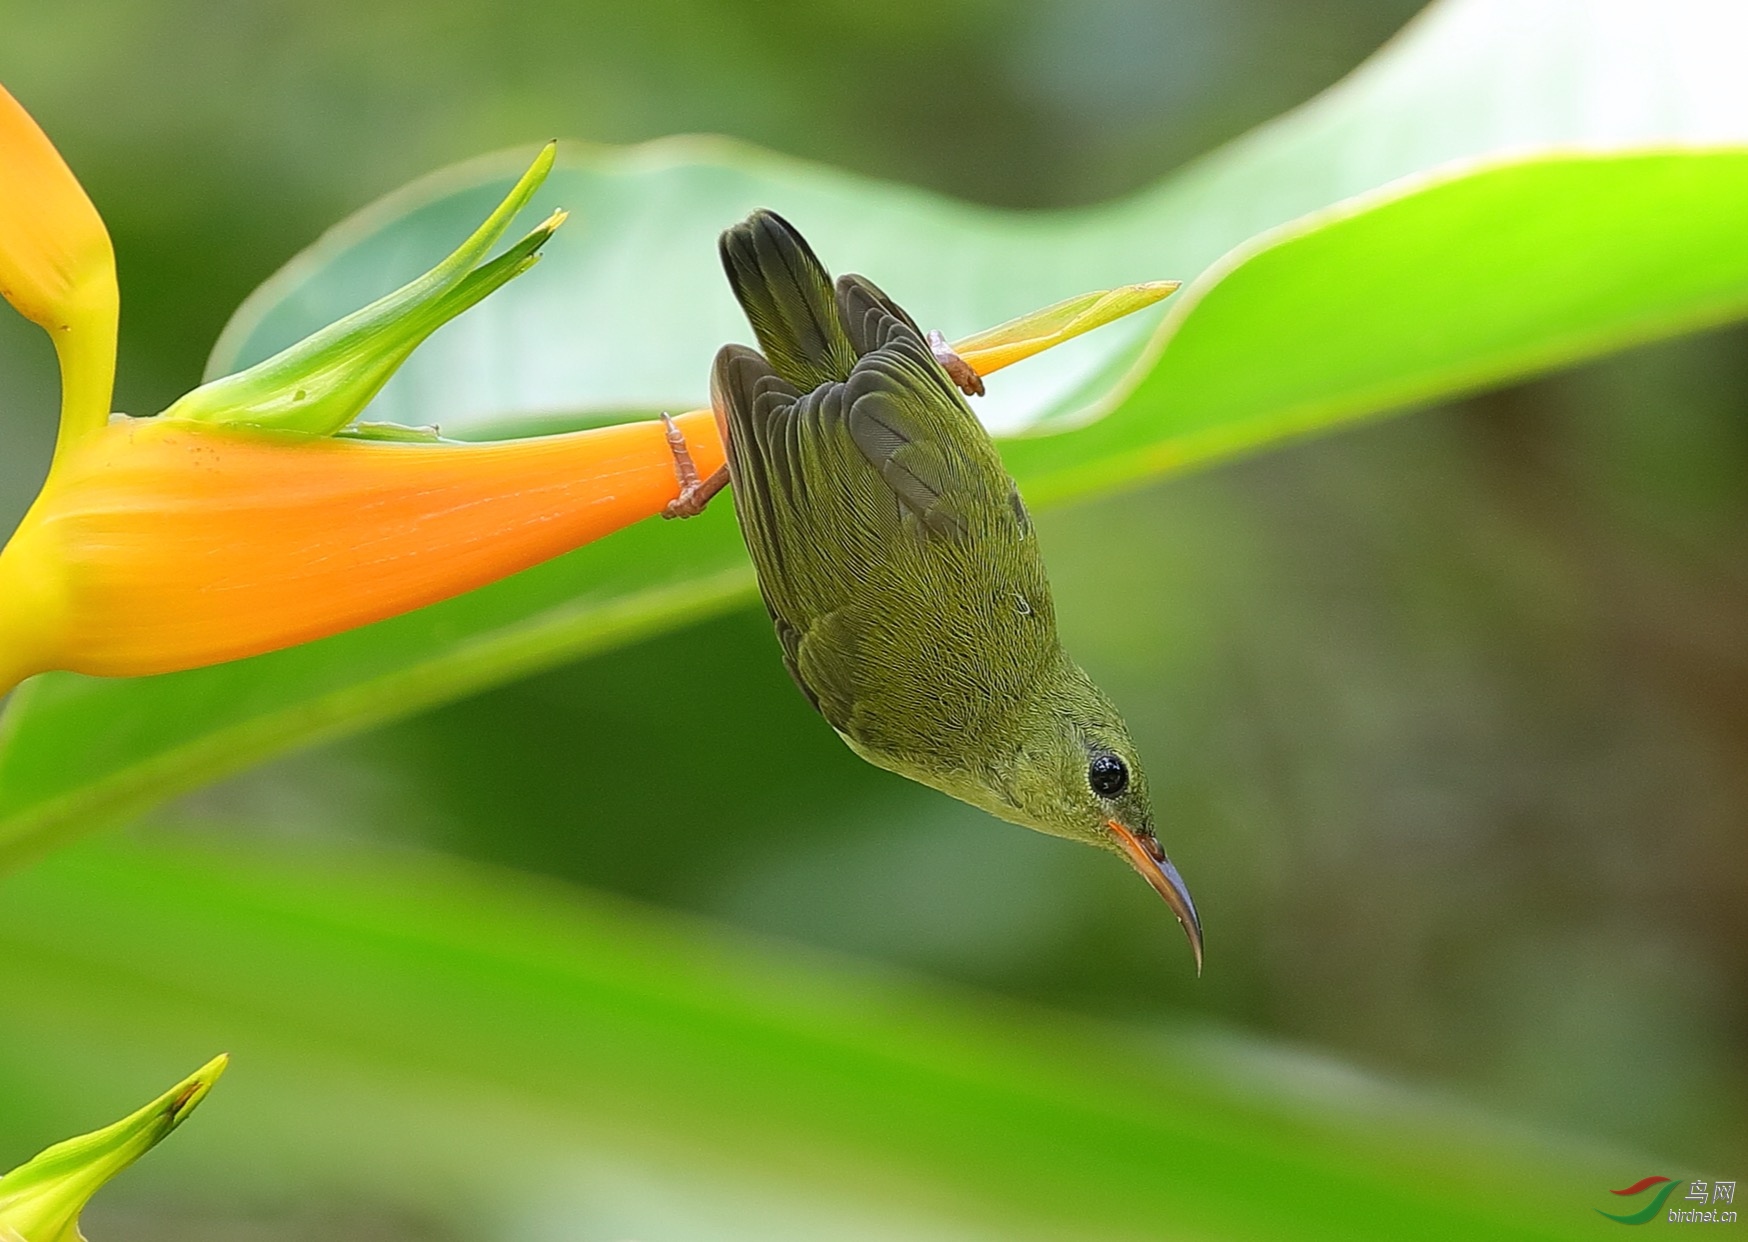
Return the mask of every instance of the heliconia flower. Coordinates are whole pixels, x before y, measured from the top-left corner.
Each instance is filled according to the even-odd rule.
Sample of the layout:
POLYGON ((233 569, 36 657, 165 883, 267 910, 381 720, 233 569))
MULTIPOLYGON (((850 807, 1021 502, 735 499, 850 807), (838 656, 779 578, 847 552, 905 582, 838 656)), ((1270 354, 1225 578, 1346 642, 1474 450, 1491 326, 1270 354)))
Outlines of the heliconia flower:
POLYGON ((228 1065, 228 1057, 220 1056, 137 1112, 109 1127, 54 1145, 0 1179, 0 1242, 84 1242, 77 1221, 96 1191, 179 1126, 206 1096, 228 1065))
MULTIPOLYGON (((115 676, 168 672, 264 653, 397 615, 502 578, 665 510, 681 487, 665 428, 653 421, 498 443, 456 443, 405 429, 347 430, 381 386, 430 333, 529 267, 564 216, 558 212, 494 260, 481 262, 552 166, 550 145, 487 221, 443 263, 401 289, 250 369, 205 384, 152 418, 107 417, 114 358, 114 266, 101 222, 51 145, 9 95, 0 100, 0 181, 11 185, 17 163, 42 197, 0 200, 0 293, 49 330, 81 334, 79 348, 62 351, 64 402, 61 440, 44 489, 0 554, 0 694, 33 673, 56 669, 115 676)), ((990 372, 1165 296, 1176 285, 1154 284, 1082 296, 958 343, 957 349, 978 374, 990 372)), ((676 418, 697 469, 706 476, 725 459, 715 417, 703 409, 676 418)))

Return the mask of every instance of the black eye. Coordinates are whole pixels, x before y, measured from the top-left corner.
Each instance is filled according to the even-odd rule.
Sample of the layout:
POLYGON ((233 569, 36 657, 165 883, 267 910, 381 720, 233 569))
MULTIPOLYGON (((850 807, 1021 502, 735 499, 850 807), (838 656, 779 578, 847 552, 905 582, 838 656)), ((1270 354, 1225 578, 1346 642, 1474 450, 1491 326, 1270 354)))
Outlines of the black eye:
POLYGON ((1087 778, 1092 789, 1102 797, 1111 798, 1121 795, 1128 786, 1129 772, 1123 761, 1114 754, 1105 753, 1094 756, 1089 766, 1087 778))

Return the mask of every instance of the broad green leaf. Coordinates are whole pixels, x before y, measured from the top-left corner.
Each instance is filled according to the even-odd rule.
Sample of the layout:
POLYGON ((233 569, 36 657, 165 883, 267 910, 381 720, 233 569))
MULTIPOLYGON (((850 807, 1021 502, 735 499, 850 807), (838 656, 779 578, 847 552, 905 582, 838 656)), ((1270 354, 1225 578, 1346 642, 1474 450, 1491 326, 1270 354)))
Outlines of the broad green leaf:
MULTIPOLYGON (((1730 0, 1444 0, 1358 72, 1309 104, 1122 203, 1057 215, 991 212, 711 140, 679 139, 634 149, 569 151, 536 203, 574 213, 539 268, 444 332, 383 390, 369 417, 482 438, 702 404, 708 361, 719 343, 747 336, 715 264, 715 232, 756 205, 776 206, 808 233, 832 267, 870 273, 924 323, 956 338, 1087 290, 1178 277, 1188 286, 1164 304, 994 376, 982 410, 1033 505, 1057 503, 1748 311, 1748 83, 1733 55, 1748 42, 1748 10, 1730 0)), ((17 694, 0 729, 0 857, 11 856, 293 746, 377 722, 748 599, 751 580, 723 505, 697 522, 632 530, 471 596, 305 648, 195 673, 123 683, 43 676, 17 694)), ((504 192, 525 156, 518 152, 452 170, 388 198, 322 239, 245 303, 214 353, 214 373, 249 364, 400 283, 445 252, 504 192)))
POLYGON ((94 1111, 198 1049, 228 1047, 236 1060, 225 1101, 152 1169, 178 1175, 190 1198, 263 1197, 282 1205, 350 1198, 450 1215, 458 1236, 488 1239, 631 1237, 656 1242, 845 1238, 862 1240, 1161 1239, 1555 1239, 1593 1236, 1606 1190, 1642 1174, 1642 1161, 1609 1159, 1394 1089, 1354 1070, 1210 1030, 1143 1033, 1094 1024, 751 942, 721 930, 564 889, 435 861, 81 846, 0 883, 0 1068, 11 1107, 0 1113, 0 1141, 17 1142, 15 1118, 73 1106, 94 1111))

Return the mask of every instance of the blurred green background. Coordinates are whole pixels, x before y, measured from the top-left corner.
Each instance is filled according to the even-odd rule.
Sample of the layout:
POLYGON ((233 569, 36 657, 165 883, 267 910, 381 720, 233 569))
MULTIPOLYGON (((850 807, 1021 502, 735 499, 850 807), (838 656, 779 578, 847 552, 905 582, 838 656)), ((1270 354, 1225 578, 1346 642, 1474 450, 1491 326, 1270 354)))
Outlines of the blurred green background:
MULTIPOLYGON (((1748 334, 1733 327, 1040 518, 1068 644, 1123 707, 1148 762, 1166 840, 1206 915, 1210 968, 1199 982, 1158 899, 1111 859, 1007 826, 858 762, 793 692, 762 614, 748 610, 274 764, 156 812, 132 834, 228 840, 247 835, 437 851, 550 876, 1074 1012, 1164 1029, 1205 1022, 1311 1048, 1508 1116, 1726 1175, 1748 1168, 1748 446, 1748 334)), ((716 0, 508 5, 0 0, 0 77, 51 134, 102 210, 117 243, 124 298, 119 409, 153 411, 196 382, 207 349, 236 302, 331 222, 387 190, 448 161, 549 136, 617 142, 706 130, 977 201, 1017 206, 1093 202, 1141 185, 1331 84, 1413 14, 1412 0, 899 0, 883 5, 716 0)), ((0 323, 0 528, 9 531, 46 466, 54 412, 52 356, 36 330, 9 316, 0 323)), ((440 1227, 365 1203, 283 1210, 251 1221, 249 1236, 429 1237, 440 1227)), ((110 1237, 206 1237, 173 1211, 122 1199, 110 1237)), ((0 1168, 42 1144, 0 1127, 0 1168)), ((212 1236, 241 1236, 219 1205, 212 1236)))

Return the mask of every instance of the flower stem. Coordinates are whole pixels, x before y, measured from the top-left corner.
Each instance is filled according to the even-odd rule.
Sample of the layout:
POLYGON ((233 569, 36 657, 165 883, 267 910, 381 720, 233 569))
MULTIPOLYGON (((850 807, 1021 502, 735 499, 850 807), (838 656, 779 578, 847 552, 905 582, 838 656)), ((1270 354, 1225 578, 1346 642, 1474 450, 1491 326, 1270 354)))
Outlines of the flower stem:
POLYGON ((80 308, 64 325, 56 325, 50 332, 57 354, 61 378, 61 414, 55 452, 57 464, 80 441, 102 429, 110 417, 116 359, 118 308, 111 277, 109 290, 99 290, 89 306, 80 308))

